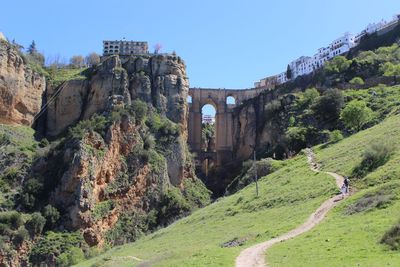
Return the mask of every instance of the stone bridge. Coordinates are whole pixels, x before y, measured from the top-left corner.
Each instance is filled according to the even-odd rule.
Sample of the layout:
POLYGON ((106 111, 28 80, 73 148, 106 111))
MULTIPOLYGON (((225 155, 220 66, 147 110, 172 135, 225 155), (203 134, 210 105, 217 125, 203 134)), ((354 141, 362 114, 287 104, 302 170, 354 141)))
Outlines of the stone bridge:
POLYGON ((192 151, 197 154, 198 165, 202 165, 204 160, 212 161, 215 166, 220 166, 233 161, 233 110, 236 106, 241 104, 245 100, 255 97, 267 89, 263 88, 251 89, 222 89, 200 88, 189 88, 189 95, 191 98, 191 104, 188 100, 189 110, 188 133, 189 131, 188 141, 192 151), (215 124, 215 145, 213 151, 204 151, 202 141, 202 109, 205 104, 210 104, 216 109, 215 124), (227 104, 227 97, 234 97, 234 104, 227 104))

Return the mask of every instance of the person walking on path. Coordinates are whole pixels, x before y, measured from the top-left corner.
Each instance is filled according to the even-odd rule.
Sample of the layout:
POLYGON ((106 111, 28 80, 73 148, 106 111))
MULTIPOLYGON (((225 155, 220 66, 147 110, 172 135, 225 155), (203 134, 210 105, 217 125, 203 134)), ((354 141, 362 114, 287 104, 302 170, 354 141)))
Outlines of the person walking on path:
POLYGON ((344 198, 345 194, 348 194, 349 192, 349 179, 346 175, 344 178, 344 180, 343 184, 341 188, 342 198, 344 198))

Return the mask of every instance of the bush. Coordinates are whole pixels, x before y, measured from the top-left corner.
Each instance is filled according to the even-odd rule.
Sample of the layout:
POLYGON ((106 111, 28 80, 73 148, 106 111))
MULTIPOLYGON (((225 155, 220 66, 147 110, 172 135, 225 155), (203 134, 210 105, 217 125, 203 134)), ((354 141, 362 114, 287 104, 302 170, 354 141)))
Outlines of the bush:
POLYGON ((48 140, 45 138, 43 138, 39 143, 39 147, 43 148, 49 145, 50 144, 48 140))
POLYGON ((32 214, 30 219, 26 222, 26 228, 28 229, 32 236, 41 234, 46 222, 46 219, 38 212, 36 212, 32 214))
POLYGON ((319 92, 314 88, 310 88, 306 90, 305 91, 301 96, 300 101, 299 101, 301 106, 305 108, 306 108, 312 105, 316 99, 320 96, 319 92))
POLYGON ((58 256, 56 261, 57 265, 57 266, 64 267, 74 265, 84 260, 84 254, 81 248, 75 247, 71 247, 66 251, 62 253, 58 256))
POLYGON ((315 115, 319 117, 325 121, 331 121, 339 119, 340 111, 344 104, 344 99, 343 94, 340 90, 336 89, 329 89, 324 92, 322 96, 318 97, 315 102, 311 107, 315 115))
POLYGON ((44 216, 46 220, 46 224, 48 228, 54 227, 59 219, 60 218, 60 214, 58 210, 54 207, 49 204, 49 205, 46 206, 43 211, 43 216, 44 216))
POLYGON ((354 100, 350 102, 349 102, 341 112, 340 117, 343 121, 346 127, 351 130, 360 131, 364 125, 372 121, 374 112, 368 107, 367 106, 365 102, 361 100, 354 100))
POLYGON ((329 143, 336 143, 342 140, 343 140, 343 136, 340 130, 335 130, 331 132, 329 132, 329 143))
POLYGON ((350 66, 352 62, 351 60, 347 60, 346 57, 342 56, 335 56, 331 61, 327 62, 325 66, 325 70, 329 73, 336 74, 345 72, 350 66))
POLYGON ((364 80, 362 78, 358 77, 354 77, 349 83, 354 85, 358 85, 360 86, 365 84, 364 80))
POLYGON ((70 251, 73 247, 79 248, 84 241, 82 237, 79 232, 67 233, 59 233, 48 231, 45 236, 41 237, 32 249, 29 257, 29 261, 34 265, 39 266, 45 262, 48 266, 54 266, 56 262, 51 262, 47 263, 46 260, 50 259, 59 258, 57 257, 65 252, 70 251))
POLYGON ((134 100, 131 105, 131 110, 136 120, 137 125, 138 124, 141 124, 144 120, 147 113, 147 104, 137 99, 138 100, 134 100))
POLYGON ((14 245, 16 246, 20 246, 29 236, 29 235, 28 231, 24 228, 20 228, 15 234, 13 240, 14 245))
POLYGON ((33 209, 37 203, 39 196, 42 192, 43 188, 43 183, 42 183, 35 178, 30 178, 24 185, 21 196, 21 202, 23 206, 29 210, 33 209))
POLYGON ((92 219, 96 221, 101 219, 108 215, 115 207, 115 204, 113 200, 107 200, 102 202, 101 202, 96 205, 92 213, 92 219))
POLYGON ((364 152, 362 156, 362 160, 360 164, 354 169, 352 175, 359 178, 364 177, 368 173, 385 164, 389 160, 391 155, 393 151, 393 147, 386 143, 379 142, 375 142, 370 145, 364 152))
POLYGON ((388 245, 392 250, 399 250, 400 248, 400 222, 399 222, 391 228, 385 233, 380 241, 380 243, 388 245))
POLYGON ((307 129, 303 127, 289 127, 285 133, 285 135, 288 145, 291 150, 298 151, 305 147, 306 145, 306 139, 307 129))
POLYGON ((24 222, 20 213, 16 211, 12 211, 10 212, 6 212, 0 213, 0 224, 3 224, 9 226, 11 229, 15 230, 22 226, 24 222))
POLYGON ((136 240, 140 237, 146 232, 148 231, 148 224, 146 220, 146 215, 139 211, 134 211, 130 213, 125 213, 121 215, 119 219, 112 229, 109 230, 106 234, 106 239, 109 244, 114 245, 120 245, 128 242, 132 242, 136 240))
POLYGON ((386 208, 390 204, 397 198, 394 191, 398 189, 397 186, 385 186, 376 191, 365 194, 354 203, 348 206, 346 210, 345 209, 345 214, 350 215, 361 212, 366 211, 372 210, 377 208, 380 209, 386 208))
POLYGON ((69 133, 70 137, 80 139, 88 132, 90 131, 94 131, 105 137, 107 125, 111 123, 110 122, 106 117, 101 115, 95 114, 88 120, 82 120, 78 122, 78 124, 71 128, 70 127, 69 133))

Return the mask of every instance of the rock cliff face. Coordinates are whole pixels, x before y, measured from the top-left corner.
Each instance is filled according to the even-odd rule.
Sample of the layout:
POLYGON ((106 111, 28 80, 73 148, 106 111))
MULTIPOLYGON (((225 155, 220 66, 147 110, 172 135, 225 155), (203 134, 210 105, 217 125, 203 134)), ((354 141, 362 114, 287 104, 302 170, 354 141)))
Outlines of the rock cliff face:
POLYGON ((42 103, 42 94, 44 93, 46 85, 44 76, 33 71, 27 66, 15 47, 3 40, 0 40, 0 123, 32 125, 34 117, 40 111, 42 103))
POLYGON ((236 108, 233 116, 234 128, 234 154, 237 160, 248 160, 252 155, 254 145, 257 149, 257 153, 265 155, 284 142, 284 130, 283 126, 288 123, 288 115, 284 108, 295 100, 293 95, 280 96, 277 91, 263 93, 256 97, 247 101, 243 104, 236 108))
POLYGON ((56 88, 50 88, 47 92, 47 99, 54 99, 49 102, 47 125, 47 135, 56 136, 68 127, 81 119, 87 119, 95 113, 100 113, 105 110, 114 96, 120 96, 121 101, 126 105, 130 104, 132 99, 140 99, 151 104, 173 121, 182 125, 182 133, 186 133, 187 123, 187 109, 186 100, 188 93, 188 82, 185 71, 185 65, 178 56, 170 55, 144 55, 125 57, 113 56, 104 58, 102 62, 93 72, 91 78, 84 80, 76 80, 68 81, 56 88))

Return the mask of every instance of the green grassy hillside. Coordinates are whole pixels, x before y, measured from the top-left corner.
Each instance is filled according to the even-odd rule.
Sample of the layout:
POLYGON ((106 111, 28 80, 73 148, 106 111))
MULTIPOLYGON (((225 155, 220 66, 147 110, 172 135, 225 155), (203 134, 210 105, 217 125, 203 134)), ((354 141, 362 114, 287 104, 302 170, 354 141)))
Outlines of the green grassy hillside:
POLYGON ((335 208, 321 224, 309 232, 299 237, 272 247, 267 253, 267 260, 273 266, 299 266, 299 261, 305 266, 400 266, 400 255, 398 251, 391 251, 389 246, 379 243, 386 232, 400 220, 400 167, 400 115, 388 119, 380 124, 350 137, 333 146, 324 149, 320 147, 317 151, 317 158, 322 164, 324 170, 351 175, 353 168, 360 163, 362 153, 369 144, 379 141, 388 143, 394 148, 394 153, 388 162, 363 178, 353 180, 359 190, 356 194, 345 201, 335 208))
MULTIPOLYGON (((132 257, 139 258, 156 266, 232 266, 236 257, 242 249, 251 245, 274 237, 298 226, 326 199, 337 192, 333 178, 324 174, 317 174, 309 170, 305 156, 301 155, 289 161, 280 169, 274 173, 261 179, 260 184, 260 196, 256 199, 254 185, 249 186, 234 195, 225 198, 167 227, 141 239, 137 242, 113 249, 102 255, 80 264, 79 266, 135 266, 140 263, 132 257), (222 248, 222 244, 232 240, 244 241, 242 246, 222 248)), ((323 266, 363 264, 376 265, 381 262, 400 264, 400 254, 392 252, 384 245, 379 243, 380 238, 400 217, 396 212, 400 206, 395 189, 400 185, 400 152, 396 151, 385 165, 355 183, 362 189, 328 214, 328 218, 314 230, 290 241, 276 245, 268 253, 268 261, 274 266, 299 266, 299 261, 305 266, 318 265, 323 266), (369 192, 373 196, 389 192, 390 197, 385 209, 369 207, 368 211, 360 211, 347 215, 358 202, 365 203, 360 198, 369 192)), ((400 147, 400 116, 396 115, 389 118, 382 123, 327 147, 320 146, 315 149, 318 159, 326 171, 332 171, 350 175, 353 168, 360 163, 362 153, 367 145, 376 140, 384 140, 396 147, 400 147)))
POLYGON ((309 170, 305 156, 300 156, 287 162, 287 165, 268 176, 260 180, 260 196, 256 198, 254 185, 250 185, 236 194, 222 199, 207 207, 197 211, 190 216, 179 221, 168 227, 141 239, 137 242, 113 249, 103 255, 83 263, 79 266, 131 266, 135 264, 134 260, 127 261, 127 256, 132 256, 149 261, 156 266, 231 266, 240 252, 243 248, 284 233, 300 224, 326 199, 337 192, 334 180, 329 176, 322 173, 317 174, 309 170), (245 241, 242 246, 224 248, 220 245, 232 240, 245 241))

